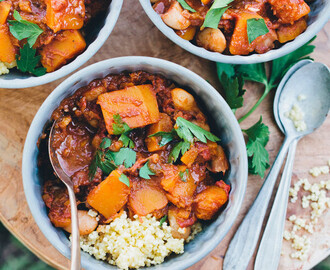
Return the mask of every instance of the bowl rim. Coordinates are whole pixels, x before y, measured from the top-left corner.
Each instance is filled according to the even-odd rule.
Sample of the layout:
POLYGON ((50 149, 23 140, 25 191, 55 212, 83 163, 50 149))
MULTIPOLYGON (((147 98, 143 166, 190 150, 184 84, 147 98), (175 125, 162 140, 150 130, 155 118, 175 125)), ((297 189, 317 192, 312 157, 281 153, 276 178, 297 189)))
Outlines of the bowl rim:
POLYGON ((288 42, 279 48, 271 50, 263 54, 259 54, 255 53, 247 56, 237 55, 226 55, 215 52, 212 52, 197 46, 188 41, 181 38, 175 33, 173 29, 166 25, 161 18, 153 9, 150 0, 138 0, 149 18, 158 29, 168 38, 182 48, 195 55, 205 59, 217 62, 232 64, 252 64, 266 62, 279 58, 292 52, 308 42, 320 31, 330 18, 330 0, 325 0, 325 8, 320 11, 319 16, 314 22, 307 27, 306 31, 301 34, 292 41, 288 42))
POLYGON ((61 78, 68 75, 86 63, 89 59, 95 55, 97 51, 101 48, 110 35, 119 17, 123 4, 123 0, 112 0, 109 6, 110 10, 106 16, 104 25, 99 32, 95 40, 91 43, 83 53, 78 55, 74 60, 57 70, 38 77, 36 76, 31 76, 27 78, 19 78, 6 80, 1 78, 0 74, 0 88, 13 89, 18 89, 38 86, 46 84, 61 78))
MULTIPOLYGON (((55 228, 50 223, 48 217, 42 209, 46 206, 37 197, 33 174, 37 169, 30 166, 32 160, 36 158, 34 153, 36 148, 36 143, 40 136, 43 130, 38 130, 40 125, 44 126, 47 120, 42 120, 50 114, 49 109, 54 105, 54 101, 60 102, 63 98, 63 94, 67 93, 67 89, 73 86, 83 78, 93 73, 97 77, 99 71, 108 68, 118 68, 129 65, 133 67, 140 65, 149 65, 160 70, 174 71, 185 77, 190 81, 196 83, 199 87, 213 96, 224 108, 223 114, 228 120, 237 140, 239 155, 239 170, 237 174, 241 177, 241 181, 236 186, 237 192, 234 205, 229 208, 230 216, 227 212, 219 216, 217 220, 224 216, 224 220, 217 228, 221 227, 222 231, 216 230, 217 236, 212 241, 208 241, 199 252, 198 255, 186 260, 182 260, 176 263, 175 267, 171 267, 171 270, 183 270, 199 261, 212 251, 222 240, 231 228, 241 208, 245 194, 248 176, 248 164, 245 143, 241 129, 235 116, 228 105, 216 89, 200 76, 186 68, 177 64, 158 58, 139 56, 125 56, 106 60, 95 63, 80 70, 69 77, 58 86, 51 93, 42 104, 35 116, 31 124, 25 141, 22 162, 22 177, 25 196, 28 204, 35 221, 42 232, 51 244, 66 257, 70 259, 70 250, 59 238, 54 240, 55 228), (30 146, 35 144, 35 148, 30 146)), ((82 265, 87 269, 93 269, 94 264, 86 259, 82 256, 82 265)), ((100 264, 98 269, 108 269, 108 267, 102 268, 100 264)), ((231 205, 232 200, 228 201, 231 205)))

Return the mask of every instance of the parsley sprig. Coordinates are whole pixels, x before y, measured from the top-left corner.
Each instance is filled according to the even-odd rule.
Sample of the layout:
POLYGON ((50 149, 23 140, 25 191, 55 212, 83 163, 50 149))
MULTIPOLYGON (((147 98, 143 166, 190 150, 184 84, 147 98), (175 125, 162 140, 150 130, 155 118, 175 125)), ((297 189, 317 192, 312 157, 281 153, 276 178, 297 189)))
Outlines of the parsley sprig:
POLYGON ((183 8, 191 12, 196 12, 196 10, 191 7, 187 4, 185 0, 177 0, 183 8))
POLYGON ((229 7, 229 4, 234 1, 232 0, 215 0, 212 5, 208 11, 206 15, 202 26, 201 29, 203 29, 207 27, 217 29, 222 16, 229 7))
POLYGON ((113 117, 114 121, 113 126, 112 124, 114 134, 117 135, 121 135, 119 138, 119 140, 123 142, 123 144, 125 147, 134 148, 135 146, 134 142, 129 138, 129 134, 132 129, 124 122, 119 114, 115 114, 113 117))
POLYGON ((187 120, 179 116, 176 120, 176 127, 170 132, 158 132, 148 136, 151 137, 157 136, 161 137, 161 141, 159 143, 160 146, 163 146, 170 142, 174 140, 179 140, 173 148, 169 156, 169 162, 175 162, 178 158, 180 154, 182 155, 190 149, 191 144, 193 144, 195 140, 197 140, 206 143, 208 139, 214 143, 221 140, 216 136, 210 132, 187 120))
MULTIPOLYGON (((316 38, 314 38, 303 46, 302 47, 287 55, 272 61, 270 64, 270 75, 267 76, 265 63, 242 65, 236 65, 217 63, 217 70, 221 85, 227 102, 235 114, 237 109, 243 107, 244 96, 245 90, 243 89, 245 81, 253 81, 264 85, 264 92, 258 100, 247 113, 238 120, 240 123, 250 116, 272 90, 276 88, 285 74, 292 65, 303 59, 311 59, 308 55, 313 52, 315 46, 309 44, 316 38)), ((249 159, 249 169, 250 173, 257 174, 263 177, 266 169, 269 167, 269 155, 265 148, 266 145, 269 139, 269 130, 267 126, 262 123, 262 117, 258 122, 250 128, 242 131, 248 136, 247 151, 249 159)))
POLYGON ((148 179, 152 179, 149 177, 156 174, 150 169, 149 165, 149 161, 147 161, 144 165, 139 171, 139 175, 141 178, 148 179))

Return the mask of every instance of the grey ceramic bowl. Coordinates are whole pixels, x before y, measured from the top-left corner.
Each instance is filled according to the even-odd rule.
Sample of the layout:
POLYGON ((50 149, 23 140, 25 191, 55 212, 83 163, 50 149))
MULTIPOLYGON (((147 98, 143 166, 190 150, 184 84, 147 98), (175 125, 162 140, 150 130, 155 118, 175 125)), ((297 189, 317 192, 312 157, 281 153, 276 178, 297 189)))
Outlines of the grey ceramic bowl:
POLYGON ((310 4, 311 12, 309 15, 308 26, 305 32, 300 35, 295 39, 276 49, 270 50, 269 52, 262 54, 252 54, 247 56, 231 55, 226 55, 215 52, 212 52, 197 46, 188 41, 181 38, 175 33, 173 29, 169 27, 163 22, 161 18, 153 9, 150 0, 139 0, 143 8, 150 19, 162 33, 175 43, 184 49, 198 56, 212 61, 233 64, 250 64, 270 61, 290 53, 303 45, 309 41, 320 31, 330 18, 330 0, 316 0, 310 4))
POLYGON ((116 23, 122 7, 123 0, 112 0, 105 16, 92 22, 94 27, 88 27, 86 30, 87 34, 85 38, 86 39, 87 47, 83 53, 79 55, 72 61, 54 72, 46 73, 45 75, 38 77, 23 73, 17 70, 13 69, 8 74, 0 75, 0 88, 24 88, 38 86, 54 81, 67 75, 76 70, 86 62, 98 51, 108 38, 116 23))
MULTIPOLYGON (((207 82, 199 76, 185 68, 176 64, 161 59, 136 56, 138 57, 124 57, 111 59, 96 63, 81 70, 71 76, 59 85, 44 102, 37 113, 30 127, 24 146, 22 170, 24 189, 26 198, 34 219, 43 233, 53 246, 69 259, 70 255, 70 243, 63 231, 53 226, 48 218, 46 208, 41 196, 42 187, 38 177, 37 160, 38 151, 37 142, 54 109, 59 105, 62 100, 72 94, 79 88, 86 85, 94 79, 103 77, 110 73, 119 73, 126 70, 131 71, 142 70, 163 75, 186 88, 191 89, 193 94, 198 97, 205 110, 212 119, 213 127, 216 133, 221 139, 223 145, 228 154, 231 168, 228 178, 231 184, 232 189, 229 197, 229 201, 224 210, 215 221, 206 227, 204 231, 197 236, 195 240, 186 245, 184 254, 167 259, 163 264, 149 268, 152 269, 169 269, 174 270, 185 269, 200 260, 215 248, 227 233, 236 218, 241 206, 245 192, 248 172, 247 165, 247 156, 243 136, 237 120, 227 104, 217 91, 207 82)), ((95 259, 86 253, 82 252, 82 264, 85 269, 96 269, 101 270, 117 268, 95 259)))

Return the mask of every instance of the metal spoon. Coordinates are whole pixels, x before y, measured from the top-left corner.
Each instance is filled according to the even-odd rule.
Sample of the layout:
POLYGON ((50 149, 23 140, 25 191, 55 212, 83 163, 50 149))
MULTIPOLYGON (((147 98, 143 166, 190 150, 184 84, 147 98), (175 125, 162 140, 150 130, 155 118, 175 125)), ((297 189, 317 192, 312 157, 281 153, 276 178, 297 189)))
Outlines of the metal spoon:
POLYGON ((71 231, 72 229, 71 239, 72 243, 71 248, 71 270, 81 270, 80 242, 80 238, 78 222, 78 217, 76 200, 75 195, 73 189, 73 184, 70 177, 67 175, 60 165, 55 149, 52 146, 53 136, 56 129, 58 121, 54 121, 50 131, 48 145, 48 149, 50 161, 55 172, 58 177, 66 186, 68 191, 70 203, 71 211, 71 231))
MULTIPOLYGON (((265 180, 263 185, 249 211, 245 217, 233 238, 230 244, 225 257, 223 270, 235 269, 239 270, 246 269, 253 254, 258 241, 263 221, 274 186, 279 172, 284 160, 289 147, 293 143, 304 134, 297 134, 291 122, 290 129, 285 129, 285 139, 281 148, 268 175, 265 180)), ((298 89, 286 97, 286 104, 297 99, 297 93, 310 93, 305 95, 308 97, 312 95, 316 98, 318 93, 312 92, 315 88, 313 81, 317 78, 316 82, 323 82, 322 86, 326 89, 328 81, 324 81, 323 76, 328 77, 328 70, 325 66, 326 74, 324 68, 319 68, 319 63, 311 73, 308 69, 307 75, 304 70, 301 74, 301 70, 305 63, 299 62, 291 68, 283 79, 281 84, 286 86, 293 85, 293 89, 298 89), (293 77, 296 71, 298 75, 293 77), (314 86, 310 87, 311 83, 314 86), (287 79, 291 76, 290 80, 287 79)), ((309 119, 314 117, 309 117, 306 120, 308 127, 315 127, 315 119, 309 119)), ((286 107, 281 105, 281 115, 290 110, 289 106, 286 107)), ((330 102, 330 98, 323 98, 324 103, 330 102)), ((311 113, 310 108, 306 109, 306 115, 311 113)), ((328 111, 322 116, 325 117, 328 111)), ((291 151, 290 156, 295 152, 291 151)), ((317 127, 324 121, 323 117, 323 120, 317 127)), ((267 270, 270 265, 267 265, 267 270)))
POLYGON ((291 181, 292 171, 297 142, 306 135, 310 134, 320 127, 324 121, 330 108, 330 73, 328 69, 325 65, 318 63, 309 63, 301 68, 298 72, 294 73, 284 86, 283 88, 278 88, 274 102, 274 114, 278 125, 283 133, 296 137, 296 140, 291 144, 285 166, 272 208, 258 251, 256 258, 255 265, 256 270, 263 269, 276 270, 279 264, 288 199, 289 189, 291 181), (296 99, 295 98, 300 94, 306 95, 306 100, 297 103, 304 108, 305 116, 305 122, 307 122, 307 129, 302 132, 298 132, 284 115, 287 110, 291 108, 296 99), (307 75, 314 79, 312 80, 306 80, 307 75))

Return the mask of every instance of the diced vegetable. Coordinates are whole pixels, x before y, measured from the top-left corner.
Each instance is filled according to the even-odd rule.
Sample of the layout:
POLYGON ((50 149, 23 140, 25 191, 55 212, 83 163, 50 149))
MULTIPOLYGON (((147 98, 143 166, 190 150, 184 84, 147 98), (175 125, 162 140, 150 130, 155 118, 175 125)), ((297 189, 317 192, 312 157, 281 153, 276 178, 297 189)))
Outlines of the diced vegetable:
POLYGON ((168 200, 166 196, 164 191, 159 187, 153 184, 152 180, 141 180, 133 187, 129 196, 129 200, 128 204, 131 210, 136 214, 140 216, 145 216, 150 213, 156 210, 162 209, 168 204, 168 200))
POLYGON ((83 96, 86 97, 86 101, 90 102, 91 101, 96 100, 99 95, 106 92, 106 88, 103 86, 97 86, 99 87, 94 87, 90 90, 84 93, 83 96))
POLYGON ((11 3, 8 1, 4 1, 0 2, 0 25, 5 24, 9 13, 11 8, 11 3))
MULTIPOLYGON (((86 210, 78 210, 78 217, 79 231, 80 235, 85 235, 89 234, 95 230, 98 225, 98 222, 95 217, 90 216, 86 210)), ((62 228, 65 230, 70 233, 72 232, 71 223, 70 221, 70 224, 67 226, 62 228)))
POLYGON ((112 217, 126 204, 128 200, 128 196, 130 192, 130 188, 119 180, 121 174, 118 170, 114 170, 106 179, 97 186, 88 194, 87 199, 87 203, 108 219, 112 217))
POLYGON ((44 0, 47 6, 46 15, 46 23, 54 32, 58 32, 59 30, 78 29, 82 28, 83 26, 85 14, 85 5, 84 0, 44 0))
POLYGON ((294 39, 303 32, 305 31, 307 27, 307 23, 305 19, 303 18, 291 25, 291 24, 285 25, 281 25, 277 31, 278 38, 279 42, 284 43, 286 42, 294 39))
POLYGON ((189 27, 183 30, 177 30, 176 33, 177 35, 186 40, 190 40, 189 41, 193 39, 196 33, 196 27, 194 26, 189 26, 189 27))
POLYGON ((40 52, 41 56, 41 62, 43 66, 47 69, 47 72, 51 72, 59 68, 84 50, 86 46, 86 43, 84 39, 79 30, 67 30, 62 32, 50 43, 42 48, 40 52))
POLYGON ((12 43, 10 38, 10 34, 8 26, 5 24, 1 25, 0 26, 0 61, 3 62, 10 63, 14 61, 16 52, 15 48, 12 43))
POLYGON ((224 189, 217 186, 208 186, 207 188, 198 194, 197 195, 194 200, 194 208, 196 216, 199 219, 208 220, 212 218, 220 208, 223 204, 225 204, 228 199, 227 193, 224 189))
POLYGON ((289 23, 291 24, 303 17, 307 15, 310 11, 310 8, 307 3, 303 0, 270 0, 268 1, 272 8, 274 15, 279 18, 282 23, 289 23))
POLYGON ((180 88, 176 88, 172 90, 171 89, 171 94, 174 104, 174 105, 177 109, 184 110, 190 110, 198 108, 194 98, 191 94, 184 90, 180 88))
POLYGON ((114 115, 119 114, 124 122, 131 128, 143 127, 143 126, 155 123, 159 120, 159 110, 155 94, 151 85, 140 85, 138 86, 134 86, 121 90, 101 94, 98 98, 97 102, 101 107, 108 134, 113 134, 114 115))
MULTIPOLYGON (((147 133, 148 136, 154 134, 158 132, 169 132, 173 129, 173 125, 170 116, 164 113, 160 113, 160 120, 156 123, 153 124, 149 126, 147 133)), ((159 143, 160 142, 159 137, 155 136, 153 137, 147 137, 145 140, 148 151, 151 152, 158 151, 164 149, 164 146, 160 146, 159 143)))
POLYGON ((191 228, 189 227, 181 228, 178 223, 178 219, 180 219, 179 214, 180 216, 180 212, 187 212, 189 218, 190 211, 185 210, 187 209, 182 209, 175 207, 171 207, 168 212, 168 218, 170 225, 171 229, 171 233, 174 238, 181 239, 186 239, 189 237, 191 230, 191 228))
POLYGON ((191 146, 191 148, 181 157, 181 161, 186 165, 189 167, 194 163, 197 157, 199 152, 197 148, 193 146, 191 146))
POLYGON ((229 164, 224 151, 222 147, 219 145, 218 144, 216 148, 216 152, 215 156, 212 157, 210 169, 211 171, 216 173, 221 172, 225 173, 228 169, 229 168, 229 164))

